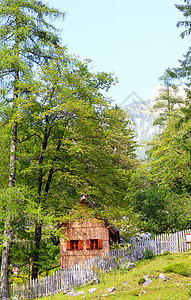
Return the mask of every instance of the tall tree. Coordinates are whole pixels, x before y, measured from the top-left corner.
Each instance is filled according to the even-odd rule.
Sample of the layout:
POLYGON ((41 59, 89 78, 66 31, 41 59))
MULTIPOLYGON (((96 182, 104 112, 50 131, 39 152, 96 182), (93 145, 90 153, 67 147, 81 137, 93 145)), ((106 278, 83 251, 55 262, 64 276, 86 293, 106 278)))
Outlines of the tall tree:
MULTIPOLYGON (((127 180, 136 161, 134 152, 135 144, 133 140, 134 134, 124 112, 118 108, 113 108, 108 100, 102 94, 102 89, 108 89, 114 80, 110 74, 102 73, 95 74, 89 71, 89 67, 87 62, 82 63, 78 60, 67 55, 59 50, 53 61, 49 65, 45 64, 39 69, 39 73, 21 85, 20 89, 27 89, 29 93, 28 97, 23 93, 19 114, 21 117, 18 127, 19 132, 18 137, 20 147, 19 158, 19 173, 20 181, 30 186, 31 192, 36 199, 36 202, 44 207, 44 213, 54 212, 58 214, 64 212, 64 207, 71 207, 79 196, 84 193, 103 205, 117 205, 126 206, 122 203, 125 193, 127 180)), ((34 267, 32 276, 36 279, 38 272, 38 262, 43 226, 42 222, 37 219, 35 234, 35 254, 33 258, 34 267)))
MULTIPOLYGON (((29 72, 33 64, 40 64, 50 58, 50 52, 46 52, 52 44, 56 46, 59 42, 56 30, 51 24, 46 21, 47 17, 56 18, 65 16, 64 14, 55 9, 49 7, 41 1, 29 0, 24 0, 20 1, 14 0, 0 0, 0 15, 1 19, 0 34, 0 66, 1 88, 1 93, 3 100, 12 102, 12 115, 11 138, 9 173, 9 186, 11 187, 15 185, 16 161, 17 129, 18 123, 17 114, 19 94, 18 85, 23 76, 27 72, 29 72)), ((1 277, 1 281, 2 299, 6 299, 9 295, 8 286, 8 258, 11 241, 11 220, 7 217, 5 224, 5 239, 6 239, 2 254, 1 277)))
POLYGON ((182 96, 178 95, 178 87, 175 83, 175 75, 173 71, 169 68, 163 73, 165 74, 158 79, 162 82, 162 86, 158 96, 155 100, 154 104, 152 107, 152 111, 155 111, 159 113, 158 117, 155 118, 153 125, 157 125, 162 126, 166 123, 167 118, 178 109, 183 102, 182 96))

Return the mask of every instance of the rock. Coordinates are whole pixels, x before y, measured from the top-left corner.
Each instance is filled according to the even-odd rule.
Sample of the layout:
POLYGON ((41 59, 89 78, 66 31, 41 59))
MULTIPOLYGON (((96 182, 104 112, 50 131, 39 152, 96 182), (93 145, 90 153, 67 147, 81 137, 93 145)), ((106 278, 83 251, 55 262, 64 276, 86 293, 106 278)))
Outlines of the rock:
POLYGON ((123 285, 128 285, 128 282, 123 282, 123 285))
POLYGON ((97 288, 92 288, 87 291, 89 294, 95 293, 93 292, 96 292, 97 288))
POLYGON ((74 289, 72 288, 68 288, 62 292, 64 293, 62 294, 65 294, 69 296, 72 296, 74 293, 74 289))
POLYGON ((74 296, 75 293, 73 291, 71 291, 65 294, 68 296, 74 296))
POLYGON ((94 277, 90 283, 91 285, 96 284, 98 284, 100 282, 98 277, 94 277))
POLYGON ((142 292, 137 295, 140 296, 141 296, 141 295, 146 293, 146 291, 144 289, 142 292))
POLYGON ((135 264, 130 262, 126 265, 126 269, 130 270, 131 269, 135 267, 135 264))
POLYGON ((130 262, 123 264, 120 266, 125 269, 129 270, 135 267, 135 264, 130 262))
POLYGON ((13 300, 18 300, 20 299, 16 296, 11 299, 13 300))
POLYGON ((62 292, 64 293, 62 294, 66 294, 70 292, 74 292, 74 289, 70 289, 68 288, 62 292))
POLYGON ((164 281, 168 280, 167 279, 163 273, 160 273, 159 278, 160 279, 162 279, 164 281))
POLYGON ((86 293, 83 291, 77 291, 79 292, 75 292, 73 295, 73 296, 77 296, 84 295, 86 293))
POLYGON ((149 278, 148 277, 146 274, 145 276, 143 276, 146 280, 143 284, 143 286, 148 286, 148 284, 149 284, 153 281, 149 278))
POLYGON ((111 293, 117 289, 114 287, 110 287, 112 288, 107 288, 107 290, 110 294, 111 293))

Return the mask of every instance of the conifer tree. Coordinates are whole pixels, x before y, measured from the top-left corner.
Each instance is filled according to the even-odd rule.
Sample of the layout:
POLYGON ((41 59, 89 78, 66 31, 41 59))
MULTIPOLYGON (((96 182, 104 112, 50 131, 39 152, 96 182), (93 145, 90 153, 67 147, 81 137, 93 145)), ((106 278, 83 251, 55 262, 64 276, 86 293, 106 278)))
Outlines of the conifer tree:
MULTIPOLYGON (((23 77, 26 72, 30 73, 31 68, 51 59, 50 51, 47 51, 52 45, 57 46, 59 42, 58 32, 51 24, 47 22, 47 18, 55 18, 64 17, 64 14, 56 9, 51 8, 42 1, 30 0, 0 0, 0 16, 1 20, 0 25, 0 67, 1 89, 1 101, 10 102, 11 104, 11 140, 10 153, 9 176, 8 187, 14 187, 16 180, 16 155, 17 135, 18 117, 17 112, 19 104, 19 96, 20 92, 18 88, 19 81, 22 81, 23 77)), ((2 254, 1 275, 1 285, 2 299, 6 299, 9 297, 8 280, 8 258, 10 249, 12 232, 11 227, 11 219, 7 216, 5 223, 5 240, 2 254)))
POLYGON ((160 91, 159 92, 159 96, 155 99, 155 103, 152 107, 152 111, 158 112, 159 113, 158 117, 156 117, 153 123, 153 125, 157 125, 162 126, 166 123, 167 118, 174 112, 178 109, 183 102, 183 100, 178 94, 178 87, 174 82, 174 74, 173 72, 169 67, 159 79, 162 83, 162 86, 160 91))

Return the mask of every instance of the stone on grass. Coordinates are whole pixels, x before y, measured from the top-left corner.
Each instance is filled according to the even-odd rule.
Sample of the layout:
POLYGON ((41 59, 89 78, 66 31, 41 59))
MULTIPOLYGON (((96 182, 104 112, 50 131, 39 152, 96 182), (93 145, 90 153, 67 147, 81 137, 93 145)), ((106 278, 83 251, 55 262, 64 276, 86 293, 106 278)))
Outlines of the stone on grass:
POLYGON ((111 293, 117 289, 114 287, 109 287, 111 288, 107 288, 107 290, 110 294, 111 293))
POLYGON ((87 291, 89 294, 95 293, 93 292, 96 292, 97 288, 92 288, 87 291))
POLYGON ((18 300, 20 299, 16 296, 11 299, 13 300, 18 300))
POLYGON ((125 263, 121 265, 121 268, 129 270, 135 267, 135 264, 131 262, 127 262, 129 263, 125 263))
POLYGON ((128 282, 123 282, 123 285, 128 285, 128 282))
POLYGON ((71 291, 65 294, 68 296, 73 296, 75 293, 73 291, 71 291))
POLYGON ((142 292, 137 295, 140 296, 141 296, 141 295, 146 293, 146 291, 144 289, 142 292))
POLYGON ((141 285, 145 286, 149 286, 147 285, 149 284, 153 281, 149 278, 148 277, 146 274, 145 276, 142 276, 147 280, 141 285))
POLYGON ((77 296, 84 295, 86 293, 83 291, 77 291, 79 292, 75 292, 73 295, 73 296, 77 296))
POLYGON ((135 264, 130 262, 126 265, 126 269, 130 270, 131 269, 135 267, 135 264))
POLYGON ((90 283, 91 285, 95 284, 99 284, 99 282, 100 282, 98 277, 94 277, 91 281, 90 283))
POLYGON ((62 294, 68 294, 70 292, 74 293, 74 289, 72 288, 68 288, 62 292, 64 293, 62 294))
POLYGON ((159 278, 160 279, 162 279, 164 281, 168 280, 167 279, 163 273, 160 273, 159 278))

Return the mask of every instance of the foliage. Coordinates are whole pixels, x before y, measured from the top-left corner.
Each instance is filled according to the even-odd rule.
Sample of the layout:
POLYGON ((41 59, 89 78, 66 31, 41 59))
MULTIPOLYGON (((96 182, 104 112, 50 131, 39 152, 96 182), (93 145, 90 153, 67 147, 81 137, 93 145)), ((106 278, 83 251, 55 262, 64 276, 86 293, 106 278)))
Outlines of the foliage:
POLYGON ((59 211, 59 204, 62 211, 64 206, 71 208, 75 201, 83 193, 102 205, 106 203, 110 205, 122 201, 130 171, 136 163, 134 152, 135 144, 132 139, 134 134, 130 127, 130 122, 119 108, 113 108, 110 104, 101 94, 100 89, 109 81, 113 81, 111 75, 90 73, 87 62, 82 63, 60 51, 57 56, 49 66, 44 65, 39 72, 37 78, 28 79, 27 88, 30 92, 30 99, 23 97, 18 130, 18 137, 20 145, 18 176, 34 190, 33 195, 39 198, 37 191, 38 173, 41 172, 41 188, 40 197, 44 203, 50 205, 51 197, 57 193, 57 203, 51 202, 53 209, 59 211))
MULTIPOLYGON (((53 225, 60 221, 64 213, 71 208, 83 192, 96 202, 98 206, 103 212, 105 218, 108 210, 115 212, 113 208, 122 207, 124 216, 127 210, 127 204, 123 201, 127 183, 132 171, 136 166, 136 160, 134 152, 136 145, 133 139, 134 135, 131 125, 124 112, 117 107, 112 107, 110 103, 101 93, 101 89, 107 89, 114 81, 112 74, 101 73, 95 74, 89 71, 88 62, 82 63, 77 59, 66 54, 64 50, 60 48, 54 54, 54 58, 49 65, 43 64, 32 74, 23 75, 23 81, 18 84, 18 90, 22 93, 18 96, 16 117, 17 127, 17 137, 19 148, 17 155, 17 170, 16 179, 18 184, 29 187, 27 197, 32 200, 33 211, 37 210, 28 229, 28 241, 35 240, 34 245, 28 253, 27 262, 33 257, 33 261, 38 267, 40 272, 42 268, 47 269, 51 266, 45 266, 43 250, 45 245, 43 241, 43 235, 51 232, 50 224, 47 220, 52 220, 53 225), (27 89, 27 94, 21 92, 27 89)), ((9 123, 5 126, 7 130, 14 119, 10 118, 9 123)))
POLYGON ((145 259, 151 259, 156 257, 156 256, 151 249, 147 248, 146 247, 145 251, 142 252, 144 256, 145 259))
POLYGON ((162 126, 166 123, 167 118, 173 113, 177 111, 181 106, 181 104, 185 101, 179 96, 178 98, 177 93, 178 88, 179 87, 174 84, 174 75, 173 71, 169 68, 164 72, 164 75, 159 78, 162 83, 161 89, 159 93, 159 96, 154 100, 154 104, 152 107, 152 111, 157 112, 159 113, 158 117, 155 118, 153 125, 157 125, 162 126))
POLYGON ((164 272, 167 273, 173 273, 188 277, 191 275, 191 271, 188 267, 188 266, 183 263, 174 263, 176 264, 171 264, 168 266, 164 268, 164 272))
POLYGON ((138 284, 142 284, 145 283, 146 279, 143 277, 141 277, 138 282, 138 284))
POLYGON ((172 254, 168 251, 166 251, 161 254, 165 256, 168 255, 172 254))
POLYGON ((183 229, 189 226, 190 218, 187 211, 186 203, 184 197, 177 195, 169 189, 168 189, 163 186, 156 185, 151 187, 144 191, 138 191, 135 197, 134 206, 134 210, 140 214, 140 225, 146 232, 150 232, 158 234, 165 232, 171 232, 183 229))

